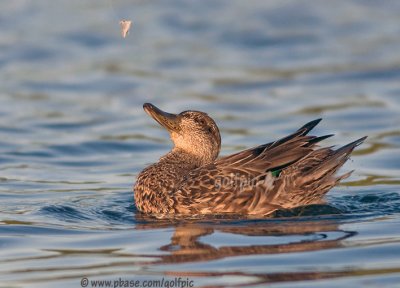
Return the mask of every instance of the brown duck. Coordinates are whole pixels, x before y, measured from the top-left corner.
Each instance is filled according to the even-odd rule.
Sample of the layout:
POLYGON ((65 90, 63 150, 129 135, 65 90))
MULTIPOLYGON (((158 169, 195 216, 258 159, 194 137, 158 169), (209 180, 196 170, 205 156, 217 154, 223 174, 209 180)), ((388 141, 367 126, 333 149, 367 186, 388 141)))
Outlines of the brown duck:
POLYGON ((153 164, 144 169, 138 176, 134 189, 135 202, 139 211, 159 216, 219 214, 229 213, 234 214, 265 216, 277 210, 294 208, 294 207, 321 203, 324 195, 341 180, 349 176, 351 172, 335 177, 336 171, 348 160, 353 149, 364 141, 366 136, 335 150, 330 147, 322 148, 318 147, 319 142, 334 135, 327 135, 318 137, 306 135, 322 120, 318 119, 306 124, 292 134, 281 139, 217 159, 221 145, 221 138, 216 122, 205 113, 197 111, 185 111, 178 114, 171 114, 163 111, 149 103, 144 103, 144 110, 168 131, 174 144, 173 149, 153 164))

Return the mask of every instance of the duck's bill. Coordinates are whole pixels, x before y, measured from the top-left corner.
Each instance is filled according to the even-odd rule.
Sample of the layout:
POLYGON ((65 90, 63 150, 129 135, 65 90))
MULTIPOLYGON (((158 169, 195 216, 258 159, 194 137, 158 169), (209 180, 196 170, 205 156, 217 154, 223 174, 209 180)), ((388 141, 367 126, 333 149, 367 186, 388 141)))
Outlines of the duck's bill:
POLYGON ((179 129, 179 120, 177 115, 163 111, 152 104, 148 103, 143 104, 143 108, 147 114, 148 114, 162 126, 166 128, 169 131, 178 131, 179 129))

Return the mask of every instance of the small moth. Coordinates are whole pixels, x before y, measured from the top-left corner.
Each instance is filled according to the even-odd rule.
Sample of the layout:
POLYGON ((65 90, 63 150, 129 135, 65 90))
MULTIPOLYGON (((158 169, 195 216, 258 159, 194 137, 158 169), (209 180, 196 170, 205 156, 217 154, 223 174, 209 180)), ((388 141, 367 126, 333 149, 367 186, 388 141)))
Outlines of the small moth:
POLYGON ((132 23, 130 20, 121 20, 119 23, 121 27, 121 34, 124 39, 129 33, 130 28, 132 23))

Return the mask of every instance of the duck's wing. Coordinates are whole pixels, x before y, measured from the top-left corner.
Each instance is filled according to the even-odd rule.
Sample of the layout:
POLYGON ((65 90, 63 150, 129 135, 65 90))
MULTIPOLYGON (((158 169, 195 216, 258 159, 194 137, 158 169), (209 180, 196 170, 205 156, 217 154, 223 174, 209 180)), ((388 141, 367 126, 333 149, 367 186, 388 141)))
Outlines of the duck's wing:
POLYGON ((219 214, 223 213, 246 214, 260 214, 264 215, 280 208, 276 205, 270 204, 264 198, 268 195, 268 191, 274 191, 273 176, 268 172, 264 173, 242 167, 221 166, 215 163, 197 169, 187 174, 184 178, 179 188, 173 192, 170 199, 173 201, 172 206, 177 214, 219 214), (251 213, 254 209, 258 207, 257 213, 251 213), (259 205, 262 201, 265 205, 259 205))
POLYGON ((229 167, 241 167, 261 172, 281 170, 283 168, 297 161, 307 155, 314 150, 316 143, 334 135, 331 134, 319 137, 306 135, 321 121, 321 119, 317 119, 306 124, 295 132, 279 140, 252 148, 218 159, 215 164, 218 166, 229 167))

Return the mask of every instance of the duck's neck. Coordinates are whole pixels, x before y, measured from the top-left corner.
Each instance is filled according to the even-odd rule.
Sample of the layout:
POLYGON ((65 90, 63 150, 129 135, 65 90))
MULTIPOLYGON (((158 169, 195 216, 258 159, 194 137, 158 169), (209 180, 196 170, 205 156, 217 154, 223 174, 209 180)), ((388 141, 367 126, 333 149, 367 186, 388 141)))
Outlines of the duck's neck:
POLYGON ((160 158, 159 163, 171 165, 176 165, 178 170, 182 169, 187 171, 188 172, 193 169, 200 167, 209 163, 203 163, 205 162, 202 158, 175 147, 168 153, 162 157, 160 158))

